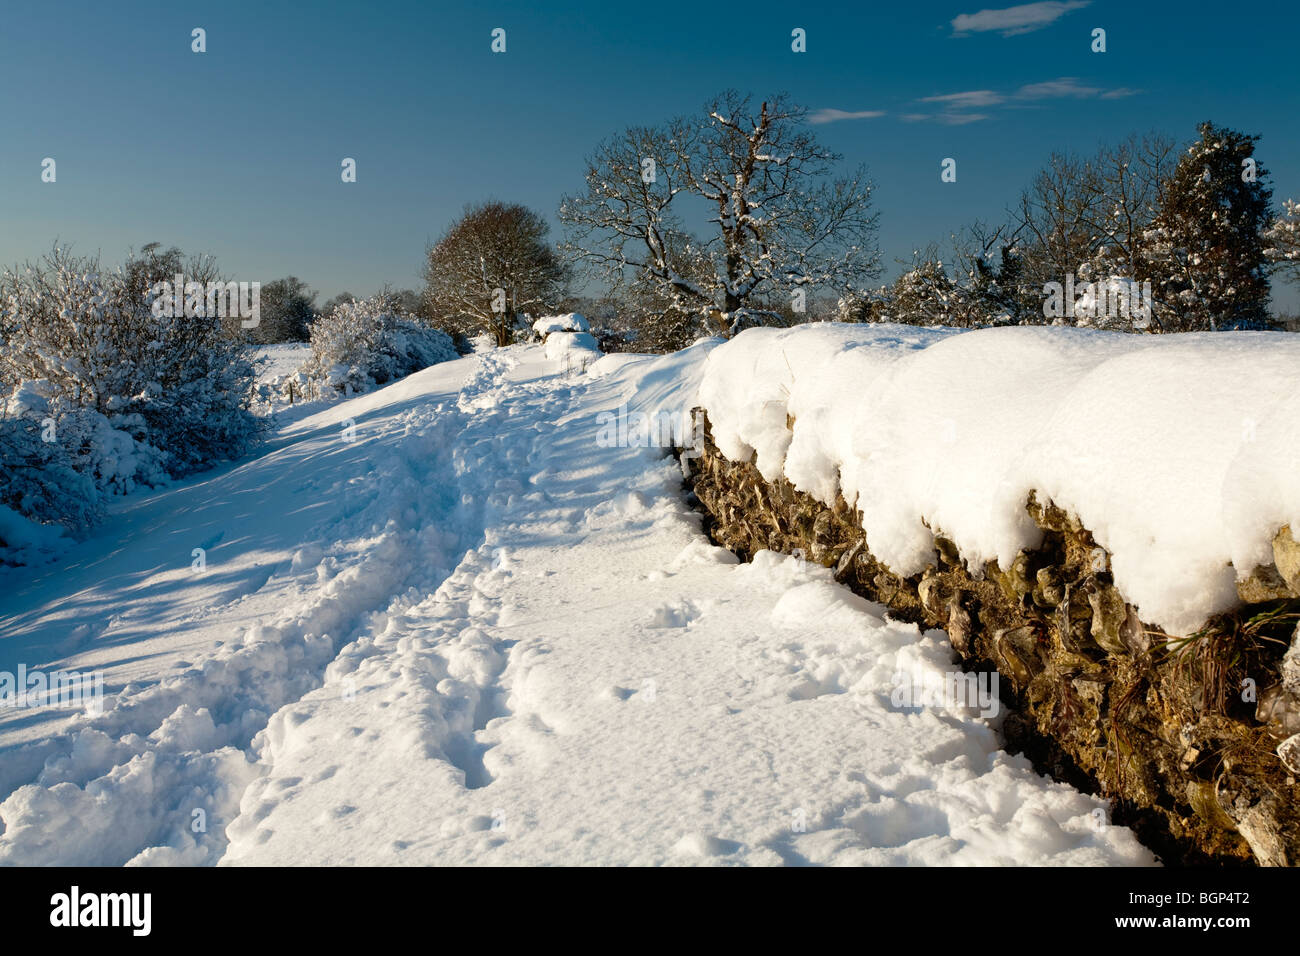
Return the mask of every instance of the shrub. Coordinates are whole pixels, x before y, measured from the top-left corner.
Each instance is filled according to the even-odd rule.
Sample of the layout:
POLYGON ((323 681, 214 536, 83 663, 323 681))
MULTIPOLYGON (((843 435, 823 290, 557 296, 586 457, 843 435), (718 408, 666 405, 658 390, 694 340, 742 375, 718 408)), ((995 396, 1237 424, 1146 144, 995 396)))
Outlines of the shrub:
POLYGON ((0 506, 5 530, 2 561, 26 560, 53 542, 53 525, 84 532, 102 514, 105 496, 127 493, 140 485, 153 486, 221 460, 244 454, 259 439, 265 424, 250 412, 256 373, 241 342, 227 333, 219 317, 165 317, 148 291, 152 258, 133 258, 122 271, 106 272, 95 259, 77 258, 58 248, 38 263, 0 275, 0 506))
POLYGON ((0 471, 0 505, 34 521, 60 525, 75 530, 89 526, 97 520, 102 510, 102 499, 94 481, 90 476, 78 470, 72 456, 63 444, 41 440, 42 424, 33 418, 0 418, 0 459, 5 465, 0 471))
POLYGON ((363 392, 434 364, 458 357, 451 336, 422 324, 414 315, 401 313, 392 298, 383 294, 367 299, 339 303, 327 314, 319 316, 312 325, 310 337, 312 353, 303 370, 309 381, 312 395, 331 391, 349 395, 363 392))
POLYGON ((27 381, 42 381, 58 409, 86 409, 103 415, 112 429, 128 432, 133 438, 158 450, 168 475, 182 475, 218 460, 243 455, 259 439, 263 425, 249 410, 256 374, 241 342, 223 332, 221 318, 155 315, 150 294, 138 294, 138 280, 124 272, 106 273, 95 259, 78 259, 57 248, 37 266, 6 272, 0 280, 0 382, 8 391, 27 381))

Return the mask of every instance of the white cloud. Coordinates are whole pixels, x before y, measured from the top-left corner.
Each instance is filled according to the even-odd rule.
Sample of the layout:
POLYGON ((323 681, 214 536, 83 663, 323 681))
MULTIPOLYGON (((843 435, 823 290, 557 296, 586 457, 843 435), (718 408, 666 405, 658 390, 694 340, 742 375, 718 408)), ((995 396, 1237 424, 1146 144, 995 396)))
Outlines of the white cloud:
POLYGON ((859 111, 847 111, 827 108, 812 112, 807 119, 810 124, 822 124, 848 120, 876 118, 885 115, 884 111, 877 110, 859 111))
POLYGON ((1103 90, 1096 87, 1089 87, 1081 85, 1076 78, 1064 77, 1056 80, 1024 85, 1015 94, 1017 98, 1024 99, 1092 98, 1102 94, 1103 90))
POLYGON ((935 122, 947 125, 963 125, 990 118, 987 113, 965 112, 979 108, 994 107, 1015 110, 1042 108, 1028 105, 1039 101, 1069 99, 1117 99, 1138 94, 1140 90, 1124 87, 1107 90, 1103 88, 1085 85, 1073 77, 1062 77, 1052 80, 1023 85, 1011 94, 992 90, 976 90, 929 96, 915 101, 919 103, 939 105, 941 111, 934 113, 908 113, 900 117, 907 122, 935 122))
POLYGON ((997 31, 1006 37, 1031 32, 1047 26, 1068 12, 1088 6, 1091 0, 1043 0, 1037 2, 1000 9, 987 9, 971 14, 960 14, 951 21, 955 36, 971 33, 997 31))
POLYGON ((988 119, 988 114, 966 113, 943 112, 934 114, 926 114, 916 113, 904 114, 901 118, 907 122, 934 122, 946 125, 964 125, 988 119))
POLYGON ((935 120, 940 123, 946 125, 964 125, 988 119, 989 115, 983 114, 942 113, 935 116, 935 120))
POLYGON ((1005 98, 1002 94, 989 90, 977 90, 927 97, 918 101, 925 103, 940 103, 951 109, 959 109, 981 107, 996 105, 1003 102, 1005 98))

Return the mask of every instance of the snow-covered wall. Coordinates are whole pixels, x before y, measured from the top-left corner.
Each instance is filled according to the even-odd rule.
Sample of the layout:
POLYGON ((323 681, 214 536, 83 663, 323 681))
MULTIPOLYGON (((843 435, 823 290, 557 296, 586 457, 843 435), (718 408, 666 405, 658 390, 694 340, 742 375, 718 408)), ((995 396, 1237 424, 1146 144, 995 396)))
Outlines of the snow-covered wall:
POLYGON ((1189 633, 1213 614, 1238 604, 1237 580, 1274 561, 1273 538, 1284 524, 1300 529, 1300 336, 1256 332, 1145 336, 1062 328, 1003 328, 960 333, 900 326, 824 324, 782 330, 753 328, 710 353, 699 391, 717 446, 730 460, 753 462, 769 482, 780 475, 829 506, 839 492, 860 511, 870 551, 899 575, 915 574, 934 559, 934 529, 950 537, 973 569, 995 559, 1006 568, 1020 550, 1037 546, 1041 533, 1024 509, 1031 490, 1078 517, 1108 552, 1116 586, 1140 610, 1142 618, 1174 634, 1189 633))

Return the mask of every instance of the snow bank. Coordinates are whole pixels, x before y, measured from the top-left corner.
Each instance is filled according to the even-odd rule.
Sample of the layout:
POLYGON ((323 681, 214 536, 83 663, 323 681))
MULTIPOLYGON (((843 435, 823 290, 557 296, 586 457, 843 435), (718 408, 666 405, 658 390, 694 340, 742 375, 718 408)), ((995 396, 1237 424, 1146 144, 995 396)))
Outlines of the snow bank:
POLYGON ((547 335, 544 346, 546 359, 574 364, 591 363, 602 355, 595 338, 587 332, 578 332, 557 331, 547 335))
POLYGON ((568 313, 563 315, 551 316, 545 316, 535 321, 532 327, 535 332, 544 338, 552 332, 590 332, 589 322, 579 313, 568 313))
POLYGON ((0 505, 0 564, 32 564, 53 559, 62 554, 70 542, 61 526, 36 523, 10 508, 0 505))
POLYGON ((1041 536, 1023 508, 1031 490, 1077 516, 1109 553, 1117 586, 1149 622, 1182 634, 1237 603, 1236 581, 1272 559, 1270 541, 1280 525, 1300 523, 1300 339, 1280 333, 1226 333, 1173 336, 1139 336, 1060 328, 1006 328, 957 333, 952 330, 830 324, 747 331, 710 354, 699 391, 719 449, 732 460, 751 461, 769 481, 783 473, 797 488, 830 505, 839 491, 861 510, 871 552, 901 575, 917 573, 934 559, 932 527, 952 538, 971 567, 996 558, 1003 567, 1041 536))

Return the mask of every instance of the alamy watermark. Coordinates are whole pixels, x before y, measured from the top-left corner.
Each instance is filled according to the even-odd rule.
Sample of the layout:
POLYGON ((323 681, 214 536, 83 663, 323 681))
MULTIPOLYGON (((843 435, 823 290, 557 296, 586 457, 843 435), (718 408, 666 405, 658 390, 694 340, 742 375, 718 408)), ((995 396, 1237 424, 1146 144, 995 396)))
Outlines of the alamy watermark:
POLYGON ((242 328, 256 328, 260 323, 260 282, 243 282, 211 280, 206 283, 185 280, 183 274, 177 273, 172 281, 159 281, 149 288, 153 298, 151 310, 154 317, 215 317, 219 318, 238 317, 242 328))
POLYGON ((702 411, 660 411, 650 412, 630 411, 624 403, 616 412, 604 411, 597 415, 597 443, 599 447, 640 448, 655 447, 684 449, 682 457, 695 458, 702 453, 704 441, 704 424, 702 411))
POLYGON ((1150 280, 1141 282, 1118 279, 1076 284, 1075 275, 1066 274, 1064 283, 1048 282, 1043 285, 1043 316, 1054 319, 1069 318, 1092 320, 1101 318, 1124 319, 1130 322, 1133 328, 1144 329, 1150 326, 1152 315, 1152 297, 1150 280))
POLYGON ((49 673, 39 670, 28 670, 25 664, 19 664, 16 672, 0 671, 0 708, 47 707, 84 709, 88 714, 97 715, 103 713, 103 672, 84 672, 57 670, 49 673))
POLYGON ((933 671, 917 664, 910 672, 898 671, 892 675, 890 700, 893 706, 899 708, 919 708, 923 707, 950 708, 966 707, 978 709, 981 717, 987 718, 996 717, 1000 709, 998 693, 999 677, 998 672, 933 671))

